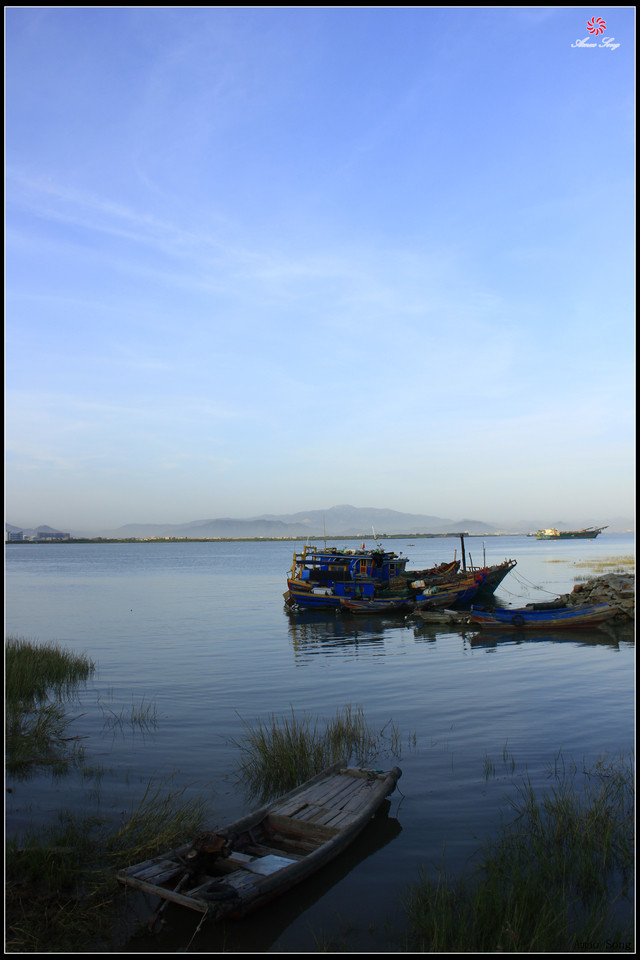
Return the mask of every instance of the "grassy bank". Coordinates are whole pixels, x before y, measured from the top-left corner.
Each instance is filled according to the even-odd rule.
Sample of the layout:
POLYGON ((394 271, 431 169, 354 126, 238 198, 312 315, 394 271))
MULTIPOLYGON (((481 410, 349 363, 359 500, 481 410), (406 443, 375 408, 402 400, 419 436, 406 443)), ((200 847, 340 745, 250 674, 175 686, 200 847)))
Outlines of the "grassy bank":
POLYGON ((425 871, 420 881, 412 887, 406 903, 411 930, 409 950, 421 952, 600 952, 605 950, 630 951, 634 950, 634 925, 632 916, 634 855, 634 768, 630 759, 613 762, 601 762, 585 772, 582 784, 576 782, 576 772, 557 771, 554 786, 539 800, 527 780, 523 783, 513 803, 514 819, 503 827, 501 835, 481 852, 476 872, 469 877, 448 878, 443 867, 430 877, 425 871))
POLYGON ((114 877, 117 870, 139 860, 159 853, 197 832, 202 824, 205 806, 200 798, 185 800, 184 791, 170 791, 149 787, 120 830, 109 828, 98 819, 80 819, 62 812, 56 824, 46 830, 34 831, 8 844, 6 859, 6 951, 16 953, 110 951, 117 948, 122 937, 119 926, 125 916, 126 896, 114 877))

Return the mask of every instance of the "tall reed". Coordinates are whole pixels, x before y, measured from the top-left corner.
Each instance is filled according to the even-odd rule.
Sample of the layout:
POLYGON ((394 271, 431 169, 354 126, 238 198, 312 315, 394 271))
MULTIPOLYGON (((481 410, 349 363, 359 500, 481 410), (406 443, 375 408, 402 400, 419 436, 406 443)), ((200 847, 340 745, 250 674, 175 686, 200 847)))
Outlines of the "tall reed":
POLYGON ((243 720, 244 738, 231 740, 240 751, 240 776, 254 796, 267 797, 291 789, 334 763, 351 759, 361 765, 368 763, 386 746, 397 752, 399 745, 397 730, 388 724, 379 733, 372 729, 367 722, 361 707, 347 705, 337 711, 336 715, 328 722, 306 715, 298 716, 292 708, 290 715, 280 716, 272 715, 265 721, 260 719, 253 725, 243 720))

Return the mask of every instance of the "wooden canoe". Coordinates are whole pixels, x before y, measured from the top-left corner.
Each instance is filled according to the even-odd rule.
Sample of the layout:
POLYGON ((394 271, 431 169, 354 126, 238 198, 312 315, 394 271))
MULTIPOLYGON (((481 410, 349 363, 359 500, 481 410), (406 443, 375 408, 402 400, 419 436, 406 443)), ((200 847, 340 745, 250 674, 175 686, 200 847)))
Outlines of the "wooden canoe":
POLYGON ((572 629, 590 627, 609 620, 617 614, 617 608, 607 603, 592 605, 568 605, 560 606, 544 605, 547 609, 536 609, 532 607, 520 608, 508 608, 487 610, 472 605, 470 615, 472 622, 480 627, 494 629, 526 630, 572 629))
POLYGON ((204 833, 177 849, 129 867, 117 874, 117 879, 123 884, 143 891, 217 919, 241 917, 285 892, 317 871, 344 850, 364 828, 386 797, 394 791, 402 772, 396 767, 387 772, 345 767, 337 764, 277 800, 215 832, 204 833))

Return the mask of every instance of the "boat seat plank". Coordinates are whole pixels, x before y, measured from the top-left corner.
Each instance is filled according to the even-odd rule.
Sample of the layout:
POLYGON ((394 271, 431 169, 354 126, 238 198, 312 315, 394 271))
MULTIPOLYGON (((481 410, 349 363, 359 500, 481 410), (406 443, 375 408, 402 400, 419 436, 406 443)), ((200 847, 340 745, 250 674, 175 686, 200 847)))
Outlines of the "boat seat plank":
POLYGON ((269 814, 267 821, 268 827, 284 837, 290 839, 306 839, 324 842, 330 839, 338 833, 337 829, 319 824, 311 824, 306 821, 277 814, 269 814))

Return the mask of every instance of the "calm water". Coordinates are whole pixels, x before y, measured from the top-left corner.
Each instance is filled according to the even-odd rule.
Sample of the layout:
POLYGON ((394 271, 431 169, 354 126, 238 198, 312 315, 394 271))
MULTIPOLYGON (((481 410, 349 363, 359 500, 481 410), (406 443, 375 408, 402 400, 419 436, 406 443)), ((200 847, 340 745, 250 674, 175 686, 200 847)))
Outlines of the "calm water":
MULTIPOLYGON (((524 773, 542 789, 559 753, 566 763, 631 752, 634 745, 634 631, 584 632, 533 639, 504 634, 497 638, 425 625, 415 619, 345 618, 330 612, 295 616, 285 611, 282 597, 294 546, 288 543, 183 543, 10 545, 6 551, 6 633, 59 644, 92 657, 97 674, 70 707, 76 732, 85 735, 85 769, 57 779, 47 776, 8 782, 7 830, 10 835, 32 823, 48 822, 62 809, 99 813, 118 822, 151 781, 211 796, 211 825, 220 825, 251 808, 236 779, 238 751, 230 741, 242 735, 242 722, 294 710, 329 719, 345 704, 362 705, 369 723, 381 730, 390 719, 403 736, 402 757, 377 761, 401 765, 403 776, 385 817, 375 821, 349 853, 288 899, 222 931, 205 927, 191 948, 196 951, 316 951, 331 937, 337 950, 385 950, 387 924, 401 921, 403 891, 422 865, 431 870, 443 860, 452 872, 463 870, 483 839, 493 836, 524 773), (156 710, 156 725, 145 731, 111 719, 148 703, 156 710)), ((633 536, 601 535, 596 541, 539 542, 527 537, 469 538, 465 544, 473 562, 495 563, 512 556, 519 563, 496 593, 500 603, 518 605, 571 590, 577 578, 591 575, 597 560, 634 553, 633 536)), ((186 947, 199 921, 178 911, 160 938, 136 937, 127 948, 133 951, 180 951, 186 947)), ((420 540, 389 543, 417 568, 452 559, 459 540, 420 540)), ((155 905, 144 900, 136 906, 145 920, 155 905)))

